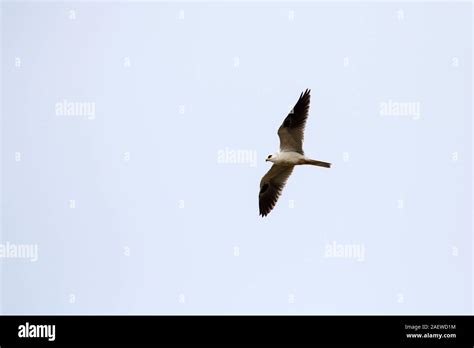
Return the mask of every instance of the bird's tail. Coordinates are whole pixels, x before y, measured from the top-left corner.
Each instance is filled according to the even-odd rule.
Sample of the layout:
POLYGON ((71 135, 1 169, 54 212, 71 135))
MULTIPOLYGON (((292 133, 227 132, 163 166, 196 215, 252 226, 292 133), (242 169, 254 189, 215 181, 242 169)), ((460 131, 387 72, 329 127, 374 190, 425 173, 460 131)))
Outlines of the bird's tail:
POLYGON ((321 161, 310 159, 305 159, 303 163, 303 164, 307 164, 317 166, 328 168, 332 167, 331 166, 331 163, 321 161))

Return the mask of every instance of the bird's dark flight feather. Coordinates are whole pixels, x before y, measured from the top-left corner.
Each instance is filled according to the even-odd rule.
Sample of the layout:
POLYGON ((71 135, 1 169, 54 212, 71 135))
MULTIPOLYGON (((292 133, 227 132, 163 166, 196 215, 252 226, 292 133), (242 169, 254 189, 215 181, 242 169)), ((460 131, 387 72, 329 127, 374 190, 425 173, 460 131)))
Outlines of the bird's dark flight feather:
POLYGON ((259 201, 259 205, 260 215, 263 217, 267 215, 274 207, 279 198, 288 178, 291 174, 293 170, 293 166, 287 166, 273 165, 267 173, 262 179, 260 185, 259 201))
POLYGON ((310 89, 306 89, 305 92, 302 92, 296 104, 284 120, 278 131, 278 133, 280 140, 280 148, 281 150, 298 152, 304 154, 302 147, 304 136, 304 130, 308 116, 310 100, 310 89))

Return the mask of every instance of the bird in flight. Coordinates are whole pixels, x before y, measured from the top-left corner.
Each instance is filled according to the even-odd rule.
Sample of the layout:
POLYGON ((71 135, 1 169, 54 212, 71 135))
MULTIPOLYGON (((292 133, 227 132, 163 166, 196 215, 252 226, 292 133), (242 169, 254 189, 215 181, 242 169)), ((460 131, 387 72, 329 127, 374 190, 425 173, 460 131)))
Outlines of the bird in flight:
POLYGON ((278 130, 278 134, 280 141, 280 151, 267 157, 266 161, 272 162, 273 164, 269 171, 263 177, 260 182, 259 205, 260 215, 264 217, 269 214, 274 207, 295 165, 311 165, 329 168, 331 167, 331 163, 310 159, 304 155, 303 146, 304 130, 308 116, 310 100, 310 90, 306 89, 300 96, 293 109, 284 120, 278 130))

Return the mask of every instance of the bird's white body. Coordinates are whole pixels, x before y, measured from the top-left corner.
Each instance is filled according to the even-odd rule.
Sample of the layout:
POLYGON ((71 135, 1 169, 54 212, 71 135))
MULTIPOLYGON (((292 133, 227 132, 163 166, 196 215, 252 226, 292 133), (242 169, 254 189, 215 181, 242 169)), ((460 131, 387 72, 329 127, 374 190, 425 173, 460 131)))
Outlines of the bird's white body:
POLYGON ((271 158, 267 158, 267 160, 274 163, 274 164, 287 166, 290 165, 295 166, 293 165, 303 164, 304 160, 306 159, 305 156, 297 152, 291 151, 281 151, 283 152, 278 152, 272 155, 271 158))

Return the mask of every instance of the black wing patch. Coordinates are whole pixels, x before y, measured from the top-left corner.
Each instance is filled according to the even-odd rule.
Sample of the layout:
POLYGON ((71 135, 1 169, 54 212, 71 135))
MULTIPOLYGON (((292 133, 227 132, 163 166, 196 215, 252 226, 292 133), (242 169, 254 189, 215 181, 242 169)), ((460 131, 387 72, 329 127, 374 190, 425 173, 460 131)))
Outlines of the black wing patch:
POLYGON ((269 214, 274 207, 278 200, 281 194, 284 184, 271 184, 267 183, 263 185, 259 195, 259 205, 260 215, 263 217, 269 214))
POLYGON ((278 135, 280 139, 280 149, 283 151, 295 151, 304 154, 303 147, 304 131, 309 112, 310 96, 310 89, 306 89, 300 96, 297 102, 292 110, 284 120, 278 131, 278 135))
POLYGON ((272 167, 262 180, 260 187, 259 198, 259 207, 260 215, 264 217, 269 214, 276 204, 279 198, 288 178, 291 174, 293 170, 293 167, 281 167, 274 164, 272 167))
POLYGON ((310 98, 310 89, 306 89, 305 92, 302 92, 297 102, 292 110, 285 119, 282 126, 286 128, 294 129, 295 128, 302 128, 304 129, 308 115, 309 110, 310 98))

